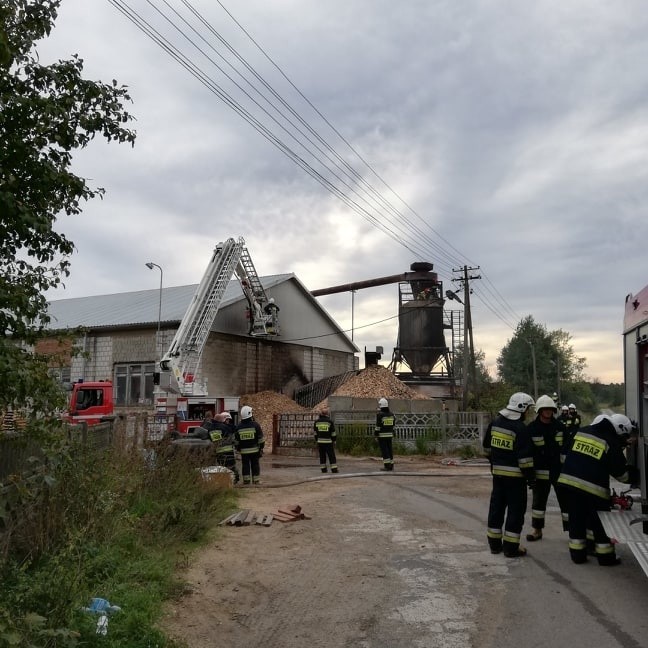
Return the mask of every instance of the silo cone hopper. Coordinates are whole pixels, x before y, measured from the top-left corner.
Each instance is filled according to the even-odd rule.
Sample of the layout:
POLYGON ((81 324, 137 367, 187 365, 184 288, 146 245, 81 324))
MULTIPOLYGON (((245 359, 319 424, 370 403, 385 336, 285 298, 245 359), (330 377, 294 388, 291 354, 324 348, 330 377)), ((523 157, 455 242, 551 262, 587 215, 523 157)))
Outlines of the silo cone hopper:
POLYGON ((436 273, 432 272, 433 264, 426 262, 416 262, 411 265, 412 273, 408 273, 408 280, 399 284, 399 332, 398 351, 401 358, 409 367, 413 374, 423 376, 431 374, 434 368, 442 357, 448 363, 449 350, 446 344, 444 330, 444 302, 442 284, 438 279, 436 273))

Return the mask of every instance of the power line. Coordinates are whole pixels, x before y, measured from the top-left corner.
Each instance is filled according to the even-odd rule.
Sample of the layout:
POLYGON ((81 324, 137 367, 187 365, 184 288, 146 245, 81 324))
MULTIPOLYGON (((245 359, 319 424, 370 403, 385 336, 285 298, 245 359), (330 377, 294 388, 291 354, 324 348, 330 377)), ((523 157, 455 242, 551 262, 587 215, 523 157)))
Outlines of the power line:
MULTIPOLYGON (((391 203, 382 193, 377 190, 321 135, 254 68, 187 0, 180 0, 190 12, 227 50, 252 76, 252 80, 224 57, 201 32, 166 1, 161 1, 175 16, 251 88, 283 122, 279 121, 228 73, 179 25, 174 17, 157 7, 150 0, 146 1, 167 24, 223 75, 230 83, 261 111, 262 116, 254 116, 250 110, 215 81, 212 76, 123 0, 107 0, 224 103, 246 121, 293 162, 370 224, 384 233, 413 254, 425 257, 431 250, 441 271, 449 277, 453 265, 465 265, 452 254, 451 249, 462 259, 462 254, 435 230, 384 180, 376 170, 297 87, 263 48, 224 6, 222 2, 216 0, 224 11, 301 98, 355 156, 422 224, 444 243, 446 248, 431 238, 426 232, 391 203), (288 136, 312 161, 308 160, 284 140, 288 136), (279 128, 280 133, 273 132, 272 124, 279 128), (273 124, 264 123, 267 117, 273 124), (260 89, 254 80, 262 85, 260 89), (318 170, 313 164, 323 168, 318 170)), ((480 298, 486 307, 509 326, 504 318, 517 315, 486 276, 484 288, 490 297, 480 298)))

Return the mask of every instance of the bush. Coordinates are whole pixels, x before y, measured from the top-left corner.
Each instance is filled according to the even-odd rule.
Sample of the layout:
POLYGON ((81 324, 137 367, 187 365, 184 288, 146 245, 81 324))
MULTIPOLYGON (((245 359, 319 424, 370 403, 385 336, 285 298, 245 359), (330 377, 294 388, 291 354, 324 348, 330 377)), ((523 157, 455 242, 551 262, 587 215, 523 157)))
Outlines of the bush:
POLYGON ((160 615, 163 601, 176 593, 181 585, 173 578, 177 555, 186 553, 205 539, 215 520, 225 518, 235 507, 235 491, 217 489, 204 480, 192 454, 157 452, 154 461, 140 453, 124 454, 112 450, 101 452, 77 444, 59 446, 48 466, 49 472, 42 472, 28 484, 20 484, 19 513, 5 518, 0 568, 0 648, 15 646, 62 648, 81 644, 85 646, 173 647, 154 626, 160 615), (96 617, 81 611, 95 597, 105 598, 123 610, 110 617, 108 636, 96 635, 96 617))

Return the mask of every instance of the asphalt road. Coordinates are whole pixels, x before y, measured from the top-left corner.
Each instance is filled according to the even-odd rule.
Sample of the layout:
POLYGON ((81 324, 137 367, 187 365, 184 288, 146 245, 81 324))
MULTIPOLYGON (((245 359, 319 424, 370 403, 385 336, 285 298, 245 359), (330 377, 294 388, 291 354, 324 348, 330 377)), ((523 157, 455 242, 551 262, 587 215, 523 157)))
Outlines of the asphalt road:
POLYGON ((441 466, 436 462, 401 460, 394 474, 381 473, 377 462, 341 458, 341 475, 322 478, 314 460, 263 457, 262 487, 248 489, 242 501, 246 508, 268 511, 287 502, 300 502, 312 519, 282 524, 275 521, 270 528, 226 528, 223 536, 187 573, 191 591, 170 614, 171 626, 193 648, 230 644, 243 646, 263 644, 265 648, 316 648, 320 646, 354 648, 501 648, 566 647, 645 648, 648 644, 648 580, 628 549, 620 545, 621 566, 605 569, 592 560, 582 566, 571 563, 557 505, 551 501, 543 540, 528 545, 529 556, 516 559, 490 554, 485 537, 490 478, 486 467, 441 466), (245 585, 232 585, 244 570, 245 585))

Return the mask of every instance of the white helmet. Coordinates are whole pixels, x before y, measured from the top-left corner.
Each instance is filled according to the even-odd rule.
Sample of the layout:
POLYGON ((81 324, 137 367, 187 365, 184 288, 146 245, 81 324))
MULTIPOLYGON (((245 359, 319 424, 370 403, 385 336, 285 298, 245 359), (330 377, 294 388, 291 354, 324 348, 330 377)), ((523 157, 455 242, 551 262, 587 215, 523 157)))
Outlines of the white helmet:
POLYGON ((241 419, 246 419, 251 418, 253 413, 251 407, 246 405, 241 408, 241 419))
POLYGON ((568 407, 571 411, 571 409, 575 410, 577 409, 575 404, 571 403, 571 405, 570 403, 568 407))
POLYGON ((563 405, 561 408, 562 413, 563 412, 567 412, 568 411, 568 407, 567 405, 563 405))
POLYGON ((387 399, 383 397, 378 400, 378 405, 380 408, 384 408, 388 407, 388 403, 387 399))
POLYGON ((534 405, 534 399, 529 395, 522 392, 518 392, 513 394, 510 398, 508 405, 507 403, 506 409, 515 412, 524 413, 530 406, 534 405))
POLYGON ((553 399, 547 395, 543 395, 538 398, 538 400, 535 405, 535 409, 538 414, 541 409, 549 408, 547 409, 552 409, 557 413, 557 407, 553 399))
POLYGON ((616 431, 619 436, 629 436, 633 430, 634 427, 632 423, 629 418, 622 414, 615 413, 609 417, 614 426, 616 431))
POLYGON ((592 421, 591 425, 595 425, 606 419, 610 421, 611 423, 611 416, 607 414, 598 414, 592 421))
POLYGON ((517 420, 526 412, 529 407, 535 404, 534 399, 528 394, 521 392, 516 392, 511 396, 506 408, 498 412, 503 416, 512 420, 517 420))

